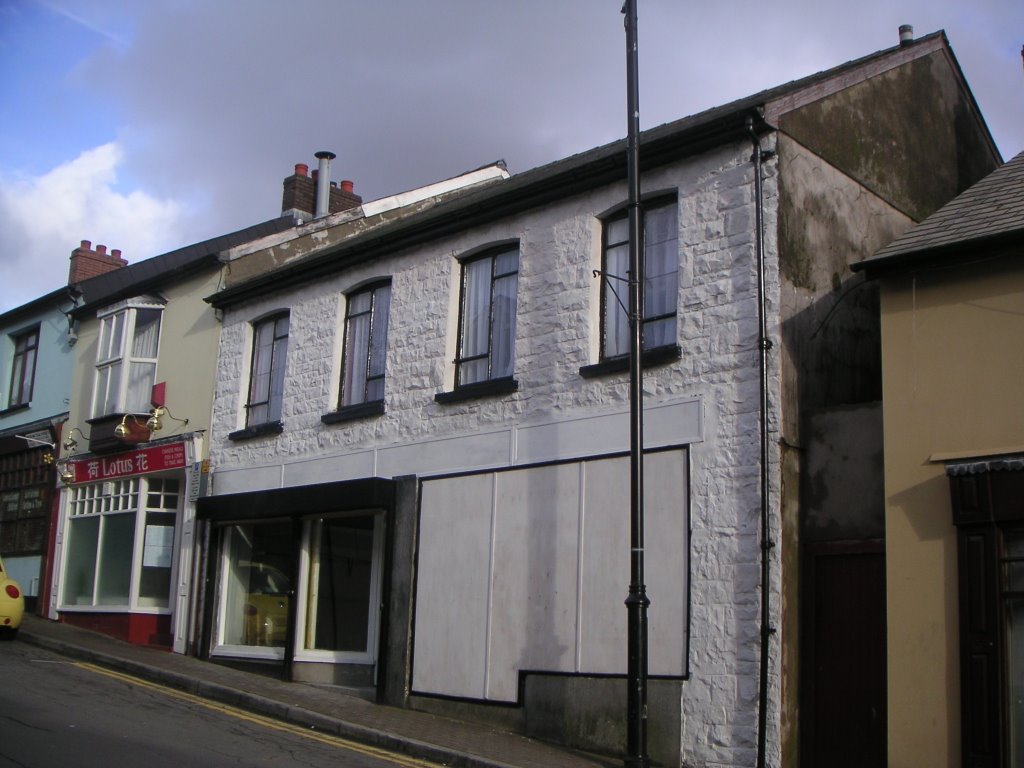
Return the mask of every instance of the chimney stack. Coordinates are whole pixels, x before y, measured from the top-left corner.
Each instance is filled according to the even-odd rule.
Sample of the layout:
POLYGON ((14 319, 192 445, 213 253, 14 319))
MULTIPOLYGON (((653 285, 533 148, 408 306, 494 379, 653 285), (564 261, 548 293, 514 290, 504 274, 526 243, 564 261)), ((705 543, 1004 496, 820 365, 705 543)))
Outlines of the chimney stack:
POLYGON ((120 268, 128 264, 127 260, 121 258, 121 249, 112 249, 108 256, 106 245, 97 245, 94 251, 90 240, 82 240, 79 247, 73 250, 71 255, 68 281, 68 285, 74 285, 88 279, 120 268))
POLYGON ((353 183, 347 180, 341 182, 340 186, 330 181, 329 162, 337 156, 330 152, 317 152, 316 156, 319 162, 319 167, 313 169, 311 173, 308 165, 303 163, 295 163, 293 175, 285 178, 283 183, 282 216, 290 216, 297 221, 302 222, 357 207, 362 204, 362 197, 353 193, 353 183))

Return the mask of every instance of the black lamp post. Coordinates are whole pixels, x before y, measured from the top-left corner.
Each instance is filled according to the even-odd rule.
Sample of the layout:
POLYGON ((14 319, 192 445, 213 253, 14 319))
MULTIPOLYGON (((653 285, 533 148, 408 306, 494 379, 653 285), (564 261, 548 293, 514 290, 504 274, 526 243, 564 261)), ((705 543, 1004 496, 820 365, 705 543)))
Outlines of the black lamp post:
POLYGON ((627 725, 627 754, 623 764, 629 768, 649 767, 647 748, 648 607, 650 603, 644 582, 644 518, 642 348, 644 268, 640 198, 637 13, 636 0, 625 0, 622 11, 625 15, 627 65, 627 99, 628 121, 627 145, 628 179, 629 273, 630 371, 630 553, 631 579, 626 603, 628 615, 627 725))

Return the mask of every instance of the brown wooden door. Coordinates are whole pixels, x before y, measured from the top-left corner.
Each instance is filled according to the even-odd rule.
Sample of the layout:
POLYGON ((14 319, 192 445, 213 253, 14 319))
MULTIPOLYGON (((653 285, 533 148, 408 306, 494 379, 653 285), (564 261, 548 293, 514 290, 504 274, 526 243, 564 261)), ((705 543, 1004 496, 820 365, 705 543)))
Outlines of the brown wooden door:
POLYGON ((819 542, 808 544, 805 561, 805 617, 802 673, 803 687, 800 723, 802 736, 801 767, 873 768, 887 765, 885 562, 883 542, 873 540, 858 542, 819 542))

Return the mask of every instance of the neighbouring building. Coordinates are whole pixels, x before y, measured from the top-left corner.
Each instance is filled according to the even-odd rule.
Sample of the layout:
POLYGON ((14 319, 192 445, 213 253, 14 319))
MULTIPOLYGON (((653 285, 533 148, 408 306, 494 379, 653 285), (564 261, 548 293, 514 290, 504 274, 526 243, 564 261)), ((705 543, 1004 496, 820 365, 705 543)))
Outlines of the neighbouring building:
POLYGON ((104 246, 84 241, 72 252, 67 285, 0 315, 0 552, 11 575, 22 584, 28 610, 34 612, 46 605, 38 596, 49 594, 54 530, 50 523, 56 513, 56 460, 67 415, 75 336, 69 314, 90 290, 90 279, 123 266, 126 262, 116 250, 109 254, 104 246))
MULTIPOLYGON (((210 436, 211 492, 197 501, 196 647, 201 655, 225 663, 266 666, 292 679, 370 689, 379 701, 500 723, 537 737, 601 751, 619 752, 624 742, 628 558, 628 385, 622 285, 626 284, 625 142, 615 142, 509 178, 503 174, 395 212, 341 214, 232 252, 225 286, 208 296, 222 323, 210 436)), ((651 756, 665 765, 753 765, 760 750, 771 765, 885 765, 885 579, 870 581, 849 606, 852 556, 868 553, 877 572, 886 509, 881 477, 881 362, 877 288, 849 274, 849 264, 863 260, 996 167, 1000 159, 944 35, 937 33, 643 133, 641 147, 646 280, 644 312, 651 756), (803 564, 815 579, 809 595, 803 564)))
MULTIPOLYGON (((186 651, 189 622, 189 587, 192 582, 192 534, 195 500, 203 482, 219 330, 216 318, 201 298, 220 284, 223 265, 218 255, 231 247, 294 227, 293 218, 285 216, 246 229, 188 246, 93 277, 83 298, 68 313, 71 334, 76 340, 73 364, 60 381, 64 398, 71 395, 58 472, 61 481, 51 589, 45 594, 47 616, 134 642, 186 651)), ((76 254, 90 250, 86 240, 76 254)))
POLYGON ((1020 398, 1024 372, 1024 154, 1019 154, 869 259, 853 266, 880 286, 884 398, 889 721, 888 765, 895 768, 926 765, 1001 768, 1024 765, 1024 403, 1020 398))

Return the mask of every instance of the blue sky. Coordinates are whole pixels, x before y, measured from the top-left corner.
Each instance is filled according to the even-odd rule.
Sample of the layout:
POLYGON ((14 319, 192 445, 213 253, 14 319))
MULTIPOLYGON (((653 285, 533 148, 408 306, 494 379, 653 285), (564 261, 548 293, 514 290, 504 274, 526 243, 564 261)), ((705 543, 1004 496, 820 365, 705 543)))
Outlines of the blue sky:
MULTIPOLYGON (((132 262, 274 217, 280 212, 281 181, 298 161, 313 165, 316 150, 334 150, 333 178, 354 180, 357 192, 370 199, 408 189, 504 158, 513 174, 619 138, 625 133, 624 38, 618 0, 293 0, 0 0, 0 302, 2 312, 63 285, 71 251, 83 238, 119 249, 132 262)), ((944 28, 1004 159, 1024 150, 1024 3, 1020 0, 922 1, 883 0, 708 4, 666 0, 640 0, 640 123, 648 128, 894 45, 900 23, 912 23, 918 36, 944 28)))

